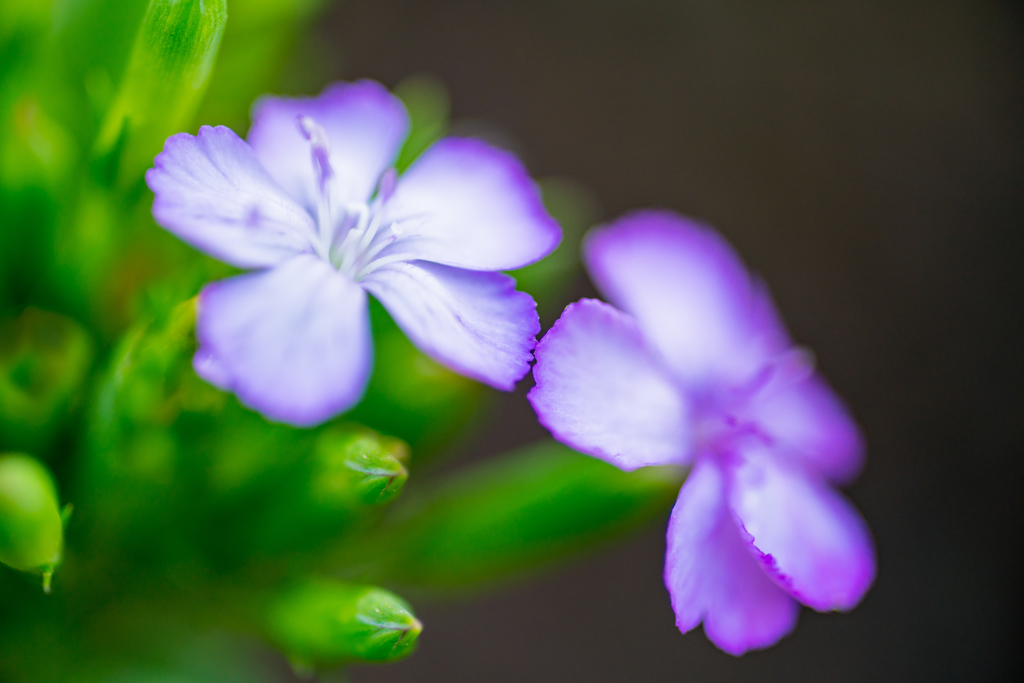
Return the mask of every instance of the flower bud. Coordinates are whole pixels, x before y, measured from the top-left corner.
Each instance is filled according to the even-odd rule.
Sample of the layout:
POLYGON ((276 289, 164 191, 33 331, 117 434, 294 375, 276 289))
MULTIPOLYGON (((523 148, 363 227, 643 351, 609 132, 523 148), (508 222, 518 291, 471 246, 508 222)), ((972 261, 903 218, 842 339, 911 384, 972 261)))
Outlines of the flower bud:
POLYGON ((327 501, 342 496, 346 498, 353 497, 359 502, 365 504, 380 504, 389 502, 396 497, 403 487, 409 474, 405 466, 409 456, 408 446, 401 440, 381 435, 359 426, 350 426, 324 432, 318 440, 315 451, 316 468, 311 484, 311 492, 316 500, 327 501))
POLYGON ((286 591, 272 601, 267 612, 266 625, 269 636, 298 666, 310 668, 353 662, 385 662, 397 660, 411 653, 422 627, 405 601, 391 593, 376 587, 321 580, 309 580, 286 591))
POLYGON ((63 535, 62 525, 55 487, 50 474, 44 466, 32 457, 16 453, 0 454, 0 561, 16 569, 25 571, 43 568, 56 563, 59 559, 63 535))
POLYGON ((6 445, 39 451, 51 440, 75 399, 90 367, 92 358, 92 342, 86 331, 73 320, 61 315, 29 307, 16 320, 0 321, 0 438, 6 445))
POLYGON ((282 472, 271 494, 272 498, 254 519, 252 547, 275 553, 314 546, 319 540, 335 537, 351 529, 366 506, 375 506, 389 502, 400 492, 408 476, 404 463, 408 460, 408 447, 400 440, 380 435, 361 426, 352 424, 326 430, 319 435, 307 459, 288 472, 282 472))
POLYGON ((109 184, 119 177, 123 184, 130 184, 149 165, 167 137, 187 127, 206 88, 227 19, 226 0, 151 0, 137 34, 122 82, 104 121, 93 150, 103 180, 109 184))

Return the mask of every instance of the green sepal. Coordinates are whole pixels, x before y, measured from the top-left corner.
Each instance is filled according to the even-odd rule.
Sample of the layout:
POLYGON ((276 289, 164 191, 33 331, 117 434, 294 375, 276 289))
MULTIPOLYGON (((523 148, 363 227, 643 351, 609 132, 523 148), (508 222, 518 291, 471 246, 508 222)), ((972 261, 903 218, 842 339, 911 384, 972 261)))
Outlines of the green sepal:
POLYGON ((476 465, 399 506, 387 521, 359 544, 353 542, 339 551, 339 562, 362 567, 369 580, 427 589, 447 590, 474 586, 537 569, 623 535, 667 512, 678 493, 685 474, 679 467, 648 467, 629 473, 550 441, 476 465))
POLYGON ((54 482, 47 468, 31 456, 19 453, 0 453, 0 561, 18 570, 52 574, 53 567, 59 562, 63 540, 63 526, 54 482))
POLYGON ((422 628, 408 604, 396 595, 377 587, 316 579, 308 580, 288 588, 271 601, 266 612, 265 625, 269 638, 298 666, 312 669, 352 662, 391 662, 406 656, 412 652, 422 628))

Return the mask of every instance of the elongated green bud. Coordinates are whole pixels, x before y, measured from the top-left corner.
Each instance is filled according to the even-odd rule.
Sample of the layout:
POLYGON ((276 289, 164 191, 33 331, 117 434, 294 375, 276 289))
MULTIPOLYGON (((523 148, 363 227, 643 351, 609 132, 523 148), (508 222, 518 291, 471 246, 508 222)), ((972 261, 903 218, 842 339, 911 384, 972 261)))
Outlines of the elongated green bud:
POLYGON ((310 580, 291 588, 272 601, 267 612, 266 625, 269 636, 298 666, 310 668, 353 662, 385 662, 397 660, 411 653, 423 628, 405 601, 391 593, 377 587, 319 580, 310 580))
POLYGON ((0 441, 10 446, 38 452, 51 441, 76 398, 90 368, 94 347, 88 334, 76 321, 61 315, 29 307, 15 320, 0 321, 0 441))
POLYGON ((552 441, 497 458, 469 469, 395 510, 393 518, 358 542, 354 539, 339 550, 338 562, 366 565, 368 578, 431 589, 453 589, 508 577, 568 557, 629 532, 669 509, 684 479, 684 470, 672 467, 649 467, 628 473, 552 441))
POLYGON ((341 497, 354 499, 363 504, 380 504, 389 502, 395 498, 403 487, 409 474, 405 466, 409 456, 408 446, 401 440, 385 436, 358 426, 348 426, 324 432, 318 440, 315 453, 316 468, 311 485, 311 492, 315 499, 327 502, 341 497))
POLYGON ((62 525, 55 487, 47 469, 35 459, 27 455, 15 453, 0 454, 0 561, 16 569, 25 571, 46 568, 56 563, 59 559, 63 536, 62 525))
POLYGON ((101 174, 108 183, 118 179, 126 183, 133 182, 152 161, 168 136, 183 130, 189 125, 207 85, 227 19, 226 0, 151 0, 138 32, 124 76, 95 143, 93 154, 100 162, 101 174))
POLYGON ((377 506, 392 501, 401 490, 408 476, 405 464, 408 459, 408 447, 400 440, 384 436, 358 425, 352 424, 326 430, 319 435, 308 458, 276 483, 271 502, 255 517, 251 546, 274 552, 312 546, 322 539, 333 537, 351 529, 367 506, 377 506))

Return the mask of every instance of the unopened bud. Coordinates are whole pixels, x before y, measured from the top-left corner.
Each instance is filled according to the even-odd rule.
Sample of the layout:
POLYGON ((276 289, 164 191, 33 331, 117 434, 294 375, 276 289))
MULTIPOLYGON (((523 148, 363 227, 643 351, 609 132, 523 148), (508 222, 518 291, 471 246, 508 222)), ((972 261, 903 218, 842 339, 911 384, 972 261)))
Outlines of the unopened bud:
POLYGON ((316 445, 316 457, 317 469, 312 485, 312 493, 319 499, 329 499, 335 496, 354 496, 357 501, 364 504, 377 504, 389 502, 401 491, 409 475, 404 463, 408 462, 409 452, 407 445, 399 439, 388 437, 358 426, 350 426, 328 431, 321 435, 316 445))
POLYGON ((254 519, 251 545, 270 552, 277 552, 311 546, 321 539, 334 538, 351 529, 364 508, 390 502, 400 492, 408 476, 405 464, 408 458, 408 447, 400 440, 384 436, 355 424, 327 430, 318 437, 308 459, 275 487, 272 500, 254 519))
POLYGON ((62 522, 55 489, 51 476, 45 467, 31 456, 15 453, 0 454, 0 561, 16 569, 24 571, 40 569, 47 572, 59 559, 63 536, 62 522))
POLYGON ((422 627, 405 601, 391 593, 377 587, 311 579, 288 590, 272 601, 268 611, 266 624, 270 637, 298 666, 310 668, 354 662, 385 662, 397 660, 411 653, 422 627))

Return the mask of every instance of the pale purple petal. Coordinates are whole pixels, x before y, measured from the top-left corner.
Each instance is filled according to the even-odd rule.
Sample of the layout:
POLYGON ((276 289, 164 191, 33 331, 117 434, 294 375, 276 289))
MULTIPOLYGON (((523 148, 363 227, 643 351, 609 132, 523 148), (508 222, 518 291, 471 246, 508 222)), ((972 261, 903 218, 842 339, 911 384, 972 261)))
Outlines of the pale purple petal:
POLYGON ((540 329, 535 303, 529 295, 515 290, 515 279, 500 273, 476 272, 421 261, 410 263, 398 262, 375 271, 363 280, 363 286, 381 302, 404 332, 423 352, 459 373, 503 390, 510 390, 528 371, 536 335, 540 329))
POLYGON ((745 454, 732 470, 729 492, 729 505, 753 554, 777 583, 803 603, 819 611, 852 609, 860 600, 872 583, 875 573, 874 547, 869 530, 860 515, 846 499, 817 476, 762 450, 745 454))
POLYGON ((629 214, 609 226, 592 231, 584 242, 584 255, 592 280, 613 304, 636 316, 647 337, 688 387, 698 390, 745 379, 776 354, 783 352, 790 344, 763 288, 752 280, 733 249, 715 231, 667 211, 646 211, 629 214))
POLYGON ((372 365, 372 345, 366 296, 357 284, 316 257, 303 255, 291 259, 272 269, 242 275, 207 285, 200 294, 197 323, 198 350, 193 363, 198 374, 217 386, 235 393, 241 402, 272 420, 305 427, 323 422, 356 404, 363 394, 372 365))
POLYGON ((863 465, 864 445, 860 432, 842 402, 819 375, 812 375, 802 381, 779 390, 760 392, 751 398, 748 409, 750 418, 756 421, 772 439, 777 453, 793 457, 835 483, 844 484, 854 480, 863 465))
POLYGON ((254 107, 253 122, 247 137, 258 157, 281 186, 307 208, 316 207, 319 192, 311 158, 311 148, 298 127, 298 117, 310 117, 326 131, 330 147, 329 162, 335 178, 335 190, 332 199, 341 202, 363 202, 369 199, 381 175, 396 159, 409 127, 408 115, 401 101, 376 82, 365 80, 352 83, 336 83, 329 86, 317 97, 296 99, 269 97, 259 100, 254 107))
POLYGON ((431 146, 399 179, 393 194, 385 205, 386 222, 400 221, 403 236, 386 254, 408 254, 410 259, 420 259, 473 270, 510 270, 524 266, 545 256, 557 246, 561 238, 560 228, 544 209, 538 189, 514 154, 472 139, 445 138, 431 146))
POLYGON ((716 646, 733 655, 739 655, 749 650, 770 647, 795 627, 799 609, 797 603, 768 577, 748 551, 727 508, 724 476, 715 461, 703 459, 695 466, 683 487, 670 519, 667 535, 665 578, 679 630, 687 632, 703 621, 705 633, 716 646))
POLYGON ((538 344, 534 369, 535 386, 528 395, 541 423, 559 440, 576 449, 607 461, 627 471, 648 465, 686 462, 689 455, 688 405, 646 346, 634 319, 600 301, 585 299, 568 307, 561 317, 538 344))
POLYGON ((155 159, 155 166, 146 172, 146 182, 155 195, 152 212, 156 222, 180 238, 206 253, 232 265, 245 268, 255 268, 271 266, 299 253, 310 251, 315 229, 311 216, 276 185, 256 158, 249 146, 228 128, 203 126, 197 136, 181 133, 171 136, 155 159))

